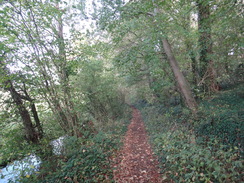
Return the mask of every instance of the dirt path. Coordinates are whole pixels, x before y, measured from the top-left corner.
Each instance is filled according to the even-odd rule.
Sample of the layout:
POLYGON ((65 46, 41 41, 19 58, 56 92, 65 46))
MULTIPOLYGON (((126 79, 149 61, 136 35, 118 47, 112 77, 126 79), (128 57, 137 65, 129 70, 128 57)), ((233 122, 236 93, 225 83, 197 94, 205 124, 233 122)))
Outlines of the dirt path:
POLYGON ((144 124, 141 117, 139 110, 133 108, 133 118, 130 125, 128 126, 128 130, 125 137, 124 141, 124 145, 120 152, 120 154, 117 160, 118 164, 114 166, 116 169, 114 172, 114 177, 117 183, 157 183, 161 182, 160 177, 159 171, 157 167, 158 163, 157 159, 156 159, 148 142, 148 138, 146 133, 144 124))

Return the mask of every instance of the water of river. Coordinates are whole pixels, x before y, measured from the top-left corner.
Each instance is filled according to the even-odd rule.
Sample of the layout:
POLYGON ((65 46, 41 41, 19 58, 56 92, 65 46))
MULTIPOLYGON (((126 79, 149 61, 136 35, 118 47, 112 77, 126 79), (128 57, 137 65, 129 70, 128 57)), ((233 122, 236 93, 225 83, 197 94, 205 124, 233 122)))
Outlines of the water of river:
MULTIPOLYGON (((2 169, 0 169, 0 183, 7 183, 10 181, 14 182, 18 182, 18 179, 22 176, 30 175, 36 172, 38 172, 39 169, 41 164, 41 158, 37 156, 34 154, 30 154, 23 159, 21 160, 17 160, 11 163, 4 168, 2 169)), ((60 155, 63 153, 64 149, 64 139, 68 136, 62 136, 57 139, 50 142, 51 147, 52 145, 52 150, 54 155, 60 155)))
POLYGON ((17 182, 16 181, 20 176, 24 176, 32 174, 37 171, 38 171, 39 168, 41 163, 41 159, 37 156, 34 154, 32 154, 19 161, 14 161, 14 162, 8 165, 4 168, 0 170, 0 183, 6 183, 9 181, 17 182))

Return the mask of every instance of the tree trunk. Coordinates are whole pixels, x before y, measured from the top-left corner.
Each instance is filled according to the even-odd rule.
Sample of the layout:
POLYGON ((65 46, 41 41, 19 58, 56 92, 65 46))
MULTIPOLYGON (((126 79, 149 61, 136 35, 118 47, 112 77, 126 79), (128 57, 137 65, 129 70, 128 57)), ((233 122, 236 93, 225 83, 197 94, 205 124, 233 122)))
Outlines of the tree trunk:
MULTIPOLYGON (((22 101, 22 97, 15 89, 10 79, 7 79, 3 81, 4 87, 5 90, 9 91, 14 102, 19 112, 20 117, 21 116, 25 132, 25 136, 28 142, 38 143, 38 136, 32 123, 31 117, 28 111, 22 101)), ((9 72, 5 64, 1 59, 0 61, 0 71, 1 73, 4 77, 9 78, 9 72)), ((5 54, 5 52, 2 57, 3 59, 5 54)))
POLYGON ((218 91, 219 87, 216 81, 216 73, 215 69, 213 65, 213 61, 211 59, 211 54, 213 53, 212 48, 211 32, 210 11, 210 7, 208 2, 201 0, 197 0, 198 14, 198 31, 200 35, 199 34, 200 59, 199 57, 200 63, 200 74, 201 80, 200 84, 203 86, 203 91, 206 91, 210 93, 213 92, 218 91))
POLYGON ((192 95, 189 84, 180 70, 178 63, 174 56, 170 45, 167 39, 162 39, 163 47, 168 58, 169 63, 174 74, 175 78, 176 81, 179 87, 180 91, 181 94, 184 99, 186 105, 194 112, 196 112, 197 108, 197 104, 193 96, 192 95))
POLYGON ((192 66, 193 80, 194 85, 197 86, 198 82, 198 73, 197 60, 195 56, 194 55, 193 51, 191 50, 189 54, 190 57, 192 62, 192 66))
MULTIPOLYGON (((60 67, 60 75, 59 75, 61 83, 62 89, 64 96, 64 102, 66 114, 66 117, 69 123, 70 129, 70 131, 72 132, 72 136, 73 135, 79 136, 77 135, 80 134, 78 127, 78 118, 74 108, 74 104, 72 100, 72 97, 70 92, 69 81, 69 76, 67 72, 67 60, 66 56, 65 43, 63 33, 63 25, 62 16, 60 13, 58 16, 58 41, 59 56, 58 54, 60 61, 59 65, 60 67)), ((59 6, 57 3, 57 8, 59 11, 59 6)))
POLYGON ((210 60, 209 55, 210 54, 212 53, 211 38, 211 28, 209 20, 210 11, 208 3, 203 2, 203 0, 199 0, 197 1, 198 11, 198 31, 200 35, 199 36, 200 56, 199 61, 200 59, 200 74, 201 78, 203 78, 207 70, 208 65, 210 60))
MULTIPOLYGON (((192 75, 192 76, 193 83, 196 87, 199 81, 199 78, 198 63, 196 56, 194 53, 194 47, 193 49, 194 41, 191 37, 186 37, 186 47, 188 51, 189 56, 191 61, 192 75)), ((192 21, 191 19, 192 13, 190 12, 186 15, 187 17, 184 22, 185 23, 184 26, 186 31, 193 34, 192 30, 194 30, 194 28, 192 26, 192 21)), ((188 5, 192 7, 192 6, 190 1, 188 5)))
POLYGON ((28 111, 24 105, 22 101, 21 97, 17 92, 13 86, 11 81, 9 79, 6 83, 6 89, 11 92, 10 93, 18 109, 20 115, 22 119, 25 131, 25 134, 27 141, 35 143, 38 143, 38 136, 35 130, 35 128, 32 123, 32 121, 30 115, 28 111))
MULTIPOLYGON (((163 39, 162 40, 163 48, 166 54, 170 65, 173 72, 174 76, 179 88, 181 95, 184 100, 185 104, 189 107, 192 112, 195 113, 197 109, 197 104, 191 92, 189 83, 187 81, 184 76, 180 70, 177 60, 175 58, 170 45, 167 39, 165 38, 163 39)), ((155 7, 155 9, 154 10, 155 16, 159 11, 158 7, 155 7)), ((156 6, 154 3, 154 0, 152 0, 154 6, 156 6)), ((156 26, 157 28, 157 25, 156 26)))
POLYGON ((34 103, 32 101, 31 106, 31 110, 35 121, 36 127, 38 131, 38 137, 41 138, 43 137, 43 131, 39 117, 34 103))
POLYGON ((25 95, 25 96, 20 95, 22 99, 26 100, 30 102, 30 107, 33 117, 35 121, 35 127, 37 128, 38 132, 37 134, 39 139, 41 139, 43 136, 43 128, 42 128, 40 120, 38 114, 34 101, 30 96, 27 91, 26 85, 24 81, 23 84, 23 91, 25 95))
POLYGON ((189 56, 191 60, 192 76, 193 83, 196 87, 199 81, 199 78, 198 65, 196 57, 194 54, 194 53, 193 49, 191 45, 192 43, 190 41, 186 40, 186 47, 189 53, 189 56))

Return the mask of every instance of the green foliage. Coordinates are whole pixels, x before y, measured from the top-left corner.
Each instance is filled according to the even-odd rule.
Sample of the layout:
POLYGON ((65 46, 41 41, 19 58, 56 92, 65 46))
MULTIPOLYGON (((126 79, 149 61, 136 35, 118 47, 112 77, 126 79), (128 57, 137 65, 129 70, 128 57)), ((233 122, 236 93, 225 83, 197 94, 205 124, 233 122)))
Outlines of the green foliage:
POLYGON ((64 159, 58 160, 57 163, 58 163, 57 167, 56 172, 52 173, 50 172, 43 182, 97 182, 101 182, 105 180, 112 180, 112 173, 109 167, 109 162, 108 158, 110 155, 108 151, 102 148, 104 146, 108 146, 110 142, 108 141, 104 142, 103 144, 99 144, 95 143, 88 146, 83 146, 79 148, 81 146, 77 146, 77 140, 72 141, 73 140, 69 139, 70 144, 69 144, 68 148, 72 148, 73 151, 69 151, 64 159))
POLYGON ((244 129, 244 115, 243 110, 244 106, 244 102, 242 94, 243 92, 243 85, 238 86, 238 87, 228 91, 228 90, 223 92, 219 95, 213 96, 212 99, 207 100, 202 103, 201 108, 200 114, 198 120, 196 124, 196 133, 200 139, 204 138, 206 141, 210 137, 218 138, 223 143, 227 145, 229 144, 237 146, 243 148, 244 146, 243 141, 244 137, 242 132, 244 129))
POLYGON ((57 118, 53 114, 52 112, 48 110, 44 111, 40 110, 40 116, 43 126, 43 130, 45 133, 45 138, 48 139, 55 139, 61 136, 65 135, 65 133, 63 129, 62 129, 57 121, 57 118))
POLYGON ((129 119, 129 114, 128 112, 125 122, 117 123, 113 123, 113 127, 112 129, 110 126, 112 124, 108 124, 104 125, 103 129, 104 131, 108 130, 106 133, 101 130, 96 134, 85 139, 84 138, 68 137, 65 140, 65 152, 62 156, 56 157, 52 157, 43 162, 42 167, 39 174, 31 176, 27 178, 26 177, 20 181, 27 182, 81 182, 91 183, 96 182, 113 182, 113 172, 111 166, 111 159, 120 146, 121 135, 125 133, 126 129, 129 119))
MULTIPOLYGON (((0 142, 1 151, 0 152, 0 166, 4 166, 2 167, 8 166, 6 165, 13 162, 16 160, 24 160, 22 159, 31 155, 31 154, 35 154, 39 157, 44 160, 51 156, 52 153, 49 145, 50 139, 43 138, 40 142, 39 144, 35 144, 27 143, 27 142, 24 138, 24 137, 19 128, 15 127, 14 129, 8 129, 4 132, 0 142)), ((21 168, 18 163, 17 166, 17 170, 21 172, 22 172, 24 177, 26 176, 26 171, 30 171, 35 168, 33 167, 26 167, 22 170, 20 170, 21 168)))
POLYGON ((161 135, 156 136, 154 139, 154 143, 156 147, 158 155, 160 153, 160 161, 162 165, 162 172, 164 176, 165 181, 173 180, 177 182, 210 182, 208 181, 217 182, 240 182, 242 178, 241 175, 241 169, 243 165, 239 152, 239 147, 228 148, 217 140, 212 139, 203 146, 197 144, 191 143, 188 141, 192 138, 187 129, 180 129, 172 132, 168 132, 161 135))
POLYGON ((63 182, 109 182, 113 182, 113 171, 111 165, 112 159, 121 144, 121 136, 126 132, 128 123, 129 123, 131 116, 131 111, 130 107, 126 107, 123 118, 117 121, 111 121, 102 125, 102 127, 94 125, 100 131, 92 135, 90 134, 85 137, 79 138, 72 136, 66 137, 64 141, 65 148, 64 149, 64 154, 58 156, 52 155, 49 151, 50 149, 49 144, 49 140, 45 138, 41 140, 40 145, 37 149, 38 155, 41 157, 42 161, 41 167, 39 171, 31 175, 24 176, 23 175, 19 182, 32 182, 30 183, 37 182, 52 182, 56 183, 63 182))
POLYGON ((147 129, 150 134, 152 143, 155 151, 159 158, 162 175, 164 182, 225 182, 242 182, 242 177, 241 173, 243 165, 243 125, 243 101, 243 84, 234 88, 217 94, 210 99, 206 99, 201 102, 197 115, 192 115, 189 110, 178 106, 165 107, 163 104, 155 104, 141 103, 137 106, 142 108, 143 117, 146 123, 147 129))
POLYGON ((81 94, 79 99, 84 103, 78 104, 77 108, 81 111, 83 107, 84 112, 88 113, 95 119, 99 122, 107 123, 110 119, 115 119, 123 116, 124 106, 123 94, 119 91, 117 81, 115 80, 114 73, 110 71, 106 68, 101 60, 90 60, 84 62, 80 65, 81 73, 80 71, 76 77, 74 77, 74 82, 73 82, 76 87, 76 90, 81 94))
POLYGON ((6 131, 1 135, 0 148, 1 146, 0 157, 0 165, 3 165, 16 159, 17 158, 22 157, 28 152, 27 148, 25 152, 25 147, 27 144, 24 139, 22 133, 21 134, 19 128, 16 128, 6 131))
MULTIPOLYGON (((178 96, 171 72, 161 45, 161 39, 167 36, 171 42, 174 53, 184 74, 191 81, 198 75, 192 72, 193 59, 199 67, 197 20, 193 20, 197 12, 195 1, 165 1, 159 0, 151 1, 131 1, 127 3, 121 0, 102 0, 93 14, 100 33, 87 36, 81 36, 81 31, 75 29, 75 22, 81 19, 77 6, 84 13, 84 2, 71 4, 61 0, 56 1, 52 0, 43 1, 23 0, 19 1, 1 1, 0 19, 1 39, 0 47, 1 51, 1 60, 7 68, 11 68, 9 74, 0 69, 0 88, 6 80, 11 79, 19 92, 23 94, 24 86, 38 105, 38 110, 46 137, 37 146, 26 144, 22 134, 22 128, 15 124, 21 120, 12 115, 13 109, 12 105, 1 118, 0 131, 0 164, 19 158, 33 151, 38 152, 44 161, 41 175, 26 176, 22 181, 33 182, 40 180, 52 182, 97 182, 111 179, 111 171, 109 165, 109 157, 118 144, 118 140, 127 127, 121 118, 128 118, 128 107, 124 104, 140 100, 140 107, 143 108, 144 117, 156 148, 162 162, 170 172, 165 172, 166 179, 175 179, 175 181, 201 182, 208 181, 222 182, 235 181, 234 176, 238 177, 240 163, 238 154, 243 146, 243 87, 235 92, 225 92, 201 103, 197 116, 192 116, 189 110, 177 105, 181 102, 178 96), (68 138, 66 144, 67 148, 64 157, 55 157, 50 155, 49 141, 63 135, 66 128, 72 126, 68 119, 75 118, 72 114, 77 114, 78 127, 84 127, 86 121, 92 120, 97 131, 96 135, 87 131, 82 131, 84 139, 72 137, 68 138), (123 76, 130 87, 132 95, 125 98, 125 84, 118 75, 123 76), (63 26, 71 29, 70 34, 59 35, 64 31, 57 30, 63 26), (155 14, 155 7, 159 7, 159 13, 155 14), (65 114, 64 120, 59 119, 65 114), (197 144, 190 144, 193 140, 197 144), (161 153, 164 145, 164 154, 161 153)), ((216 78, 223 88, 231 83, 243 82, 242 45, 242 5, 240 1, 221 0, 223 1, 211 1, 211 35, 213 50, 212 58, 216 71, 216 78)), ((204 93, 196 93, 198 97, 203 97, 204 93)), ((4 104, 10 103, 5 99, 4 104)))

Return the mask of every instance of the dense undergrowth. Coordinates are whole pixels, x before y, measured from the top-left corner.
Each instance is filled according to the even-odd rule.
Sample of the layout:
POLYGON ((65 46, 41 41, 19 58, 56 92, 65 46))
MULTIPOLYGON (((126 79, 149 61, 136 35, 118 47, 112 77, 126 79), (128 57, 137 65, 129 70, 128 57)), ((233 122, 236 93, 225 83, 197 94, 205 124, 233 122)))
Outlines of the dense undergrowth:
POLYGON ((15 133, 15 135, 13 130, 7 133, 13 138, 9 139, 17 143, 6 143, 10 146, 4 146, 4 150, 3 155, 8 154, 9 158, 1 156, 2 161, 12 161, 16 159, 20 159, 30 154, 35 154, 40 157, 42 161, 40 169, 31 175, 26 174, 24 169, 23 172, 23 176, 14 181, 25 182, 32 182, 30 183, 39 182, 61 183, 70 182, 82 182, 87 183, 92 182, 113 182, 113 174, 111 164, 112 159, 121 144, 121 138, 126 131, 128 125, 131 118, 131 109, 127 105, 124 109, 124 113, 119 118, 108 121, 106 123, 102 122, 94 122, 94 132, 82 132, 87 135, 79 138, 72 136, 66 138, 64 142, 65 146, 62 155, 56 155, 52 154, 52 150, 50 144, 50 140, 64 135, 60 132, 52 131, 52 126, 50 123, 50 134, 48 133, 37 145, 25 143, 24 139, 20 138, 22 134, 15 133))
POLYGON ((239 85, 238 87, 222 91, 210 98, 206 98, 200 102, 198 114, 193 115, 186 109, 180 106, 165 107, 159 104, 149 104, 145 102, 138 103, 138 107, 140 108, 155 151, 159 158, 163 178, 164 182, 195 182, 212 183, 243 182, 242 171, 243 166, 244 128, 244 85, 239 85))
POLYGON ((42 163, 40 171, 30 176, 26 176, 21 179, 21 182, 50 182, 54 183, 77 182, 91 183, 100 182, 113 182, 113 174, 111 164, 111 160, 117 150, 121 144, 121 138, 126 131, 129 122, 131 117, 131 113, 130 108, 127 108, 122 120, 112 121, 102 125, 95 125, 96 128, 99 128, 99 132, 94 132, 94 134, 90 135, 85 138, 70 137, 66 138, 65 142, 65 147, 64 154, 59 156, 45 156, 46 160, 42 163))

